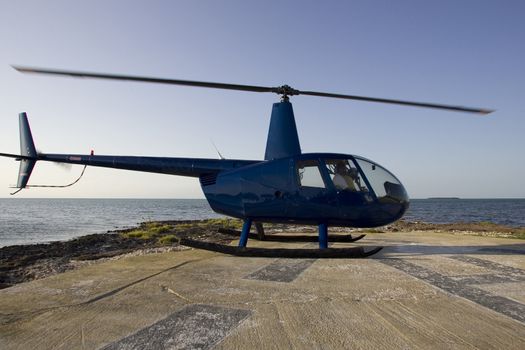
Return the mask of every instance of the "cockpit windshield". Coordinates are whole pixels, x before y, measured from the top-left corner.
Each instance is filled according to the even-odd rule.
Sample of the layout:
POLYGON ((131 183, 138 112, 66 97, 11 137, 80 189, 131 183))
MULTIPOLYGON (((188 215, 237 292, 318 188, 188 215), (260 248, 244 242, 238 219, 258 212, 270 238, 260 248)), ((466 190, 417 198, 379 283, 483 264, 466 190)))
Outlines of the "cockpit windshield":
POLYGON ((357 163, 363 172, 374 191, 378 200, 383 202, 396 201, 404 201, 408 199, 408 196, 404 188, 398 179, 394 175, 384 168, 370 161, 358 157, 354 157, 357 163))

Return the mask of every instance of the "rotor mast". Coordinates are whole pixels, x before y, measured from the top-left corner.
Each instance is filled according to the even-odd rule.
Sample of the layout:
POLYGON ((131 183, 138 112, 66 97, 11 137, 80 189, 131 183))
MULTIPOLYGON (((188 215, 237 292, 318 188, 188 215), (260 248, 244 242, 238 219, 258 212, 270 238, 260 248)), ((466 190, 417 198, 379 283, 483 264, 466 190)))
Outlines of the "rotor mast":
POLYGON ((282 95, 282 102, 274 103, 272 109, 264 159, 269 160, 290 157, 301 154, 301 150, 292 105, 289 100, 287 95, 282 95))

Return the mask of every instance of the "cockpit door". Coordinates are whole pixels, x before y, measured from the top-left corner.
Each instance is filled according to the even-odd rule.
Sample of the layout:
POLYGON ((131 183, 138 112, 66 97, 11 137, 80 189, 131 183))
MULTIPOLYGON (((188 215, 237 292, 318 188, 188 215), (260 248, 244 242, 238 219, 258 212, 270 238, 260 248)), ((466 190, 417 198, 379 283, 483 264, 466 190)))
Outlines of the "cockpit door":
POLYGON ((337 216, 337 202, 332 188, 328 186, 323 175, 319 160, 317 159, 308 159, 306 160, 296 160, 295 167, 295 192, 291 199, 289 209, 291 216, 302 218, 322 221, 327 218, 337 216))
POLYGON ((369 185, 367 181, 363 176, 351 158, 342 158, 340 159, 324 159, 324 164, 326 172, 331 185, 335 191, 335 196, 339 210, 339 217, 352 220, 358 220, 363 209, 369 204, 373 203, 375 199, 374 193, 369 189, 369 185))

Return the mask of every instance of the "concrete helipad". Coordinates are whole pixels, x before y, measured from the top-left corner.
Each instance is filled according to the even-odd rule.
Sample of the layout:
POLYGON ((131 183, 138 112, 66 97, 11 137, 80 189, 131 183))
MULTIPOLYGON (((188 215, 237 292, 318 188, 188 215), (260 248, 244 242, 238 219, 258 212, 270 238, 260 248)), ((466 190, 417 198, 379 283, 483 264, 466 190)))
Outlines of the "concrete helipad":
MULTIPOLYGON (((93 265, 41 280, 19 285, 0 291, 0 349, 153 349, 171 348, 264 349, 373 349, 442 348, 525 349, 525 241, 455 235, 444 233, 414 232, 406 233, 370 234, 359 245, 385 245, 386 249, 371 258, 352 260, 337 259, 317 260, 299 260, 233 257, 205 251, 194 250, 130 257, 93 265)), ((280 247, 284 244, 249 241, 251 246, 280 247)), ((301 244, 286 244, 286 247, 305 247, 301 244)))

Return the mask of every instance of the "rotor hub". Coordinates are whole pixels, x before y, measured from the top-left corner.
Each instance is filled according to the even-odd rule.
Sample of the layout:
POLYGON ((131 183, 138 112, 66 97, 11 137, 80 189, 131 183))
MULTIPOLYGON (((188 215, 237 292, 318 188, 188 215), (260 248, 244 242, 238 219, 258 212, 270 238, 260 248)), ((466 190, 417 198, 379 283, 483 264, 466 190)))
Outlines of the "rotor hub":
POLYGON ((288 85, 281 85, 283 86, 273 88, 272 91, 277 94, 281 95, 281 101, 286 102, 284 101, 289 101, 289 96, 298 95, 300 94, 300 91, 293 88, 288 85))

